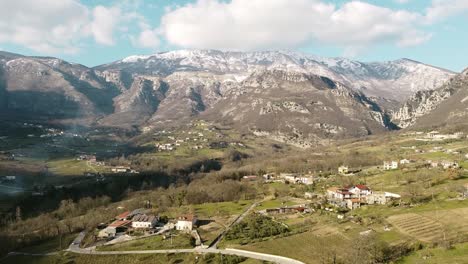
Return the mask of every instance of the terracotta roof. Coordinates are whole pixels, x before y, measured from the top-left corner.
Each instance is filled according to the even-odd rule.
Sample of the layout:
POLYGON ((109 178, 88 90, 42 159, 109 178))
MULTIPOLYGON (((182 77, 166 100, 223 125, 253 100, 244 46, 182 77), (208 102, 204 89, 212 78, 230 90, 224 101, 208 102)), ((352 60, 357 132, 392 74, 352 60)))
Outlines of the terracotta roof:
POLYGON ((111 227, 120 227, 129 225, 132 222, 128 220, 120 221, 122 220, 118 220, 113 222, 108 226, 111 227))
POLYGON ((120 214, 117 216, 115 217, 118 219, 123 219, 127 218, 127 217, 130 213, 131 212, 127 211, 125 212, 124 212, 120 214))
POLYGON ((186 215, 182 215, 177 218, 178 220, 187 221, 193 221, 196 217, 193 215, 190 214, 186 215))
POLYGON ((359 185, 355 185, 355 187, 361 190, 370 190, 366 185, 358 184, 359 185))

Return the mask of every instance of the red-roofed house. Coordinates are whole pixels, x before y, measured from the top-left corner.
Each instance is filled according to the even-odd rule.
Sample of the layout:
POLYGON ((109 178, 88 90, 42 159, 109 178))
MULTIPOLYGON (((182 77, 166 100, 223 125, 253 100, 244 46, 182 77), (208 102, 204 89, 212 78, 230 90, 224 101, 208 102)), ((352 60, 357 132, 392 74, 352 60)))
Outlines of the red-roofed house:
POLYGON ((176 230, 183 231, 192 231, 194 226, 196 225, 197 220, 196 216, 192 215, 182 215, 177 218, 177 222, 175 226, 176 228, 176 230))

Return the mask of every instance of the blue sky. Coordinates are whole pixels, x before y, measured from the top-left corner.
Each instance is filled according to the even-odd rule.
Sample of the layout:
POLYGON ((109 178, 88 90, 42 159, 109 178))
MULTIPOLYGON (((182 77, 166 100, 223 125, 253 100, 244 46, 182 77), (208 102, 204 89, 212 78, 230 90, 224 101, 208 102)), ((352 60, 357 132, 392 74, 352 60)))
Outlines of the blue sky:
POLYGON ((251 51, 284 49, 300 51, 317 55, 331 57, 343 56, 363 61, 379 61, 408 58, 459 72, 468 66, 468 0, 380 0, 354 1, 336 0, 332 1, 320 0, 157 0, 150 1, 136 0, 109 1, 103 0, 16 0, 0 3, 0 49, 21 54, 54 56, 89 66, 93 66, 117 60, 133 54, 148 54, 175 49, 192 48, 251 51))

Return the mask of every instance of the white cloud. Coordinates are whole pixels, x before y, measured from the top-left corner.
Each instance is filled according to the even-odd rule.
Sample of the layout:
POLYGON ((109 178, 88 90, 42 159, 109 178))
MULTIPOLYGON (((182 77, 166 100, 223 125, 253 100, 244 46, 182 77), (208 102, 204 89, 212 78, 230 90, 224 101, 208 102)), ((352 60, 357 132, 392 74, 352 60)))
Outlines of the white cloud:
POLYGON ((199 0, 195 3, 177 7, 169 11, 162 17, 160 30, 169 43, 182 47, 193 48, 206 48, 251 50, 269 48, 288 48, 301 46, 316 42, 341 46, 351 50, 360 49, 364 46, 382 42, 389 42, 402 46, 416 45, 429 39, 430 35, 418 29, 419 21, 424 17, 417 13, 400 10, 394 10, 358 1, 349 2, 339 7, 320 0, 234 0, 227 2, 219 0, 199 0))
MULTIPOLYGON (((0 43, 7 43, 19 45, 44 54, 75 53, 83 47, 86 40, 91 38, 97 43, 103 45, 115 45, 117 41, 115 34, 125 32, 129 24, 144 20, 136 11, 136 4, 131 1, 122 1, 112 6, 98 6, 91 8, 82 4, 77 0, 20 0, 6 1, 0 3, 0 43)), ((148 40, 148 33, 142 34, 142 40, 148 40)))
POLYGON ((393 0, 396 2, 400 4, 405 4, 409 2, 409 0, 393 0))
POLYGON ((137 37, 133 37, 133 36, 130 38, 133 45, 137 47, 146 48, 154 48, 159 46, 160 42, 157 31, 149 29, 144 29, 146 30, 141 31, 139 35, 137 37))
POLYGON ((117 6, 108 8, 103 6, 96 6, 93 11, 93 19, 90 25, 90 30, 97 43, 108 45, 115 45, 113 34, 122 16, 121 11, 117 6))
POLYGON ((0 43, 4 43, 8 42, 21 45, 32 49, 41 52, 51 53, 59 51, 63 51, 69 53, 76 52, 76 43, 81 35, 81 31, 87 22, 89 11, 86 7, 75 1, 71 0, 63 0, 59 1, 51 0, 16 0, 14 1, 2 1, 0 11, 0 43))
POLYGON ((428 23, 433 23, 444 19, 451 16, 460 14, 464 13, 468 13, 468 0, 433 0, 431 6, 427 9, 426 18, 428 23))

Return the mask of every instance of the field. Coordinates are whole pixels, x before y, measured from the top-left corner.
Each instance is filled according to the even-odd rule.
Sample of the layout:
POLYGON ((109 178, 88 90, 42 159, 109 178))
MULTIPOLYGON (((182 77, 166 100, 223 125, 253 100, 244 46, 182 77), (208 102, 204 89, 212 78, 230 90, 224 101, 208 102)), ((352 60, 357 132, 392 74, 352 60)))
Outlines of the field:
POLYGON ((168 238, 164 239, 163 237, 159 235, 135 240, 112 245, 108 245, 102 246, 97 248, 97 250, 104 251, 120 251, 143 250, 147 250, 170 249, 187 249, 195 247, 192 243, 191 237, 189 235, 180 233, 182 234, 173 235, 172 239, 168 238))
POLYGON ((434 248, 425 249, 418 251, 414 253, 409 256, 403 258, 401 261, 397 262, 399 264, 463 264, 468 263, 468 243, 465 243, 457 245, 452 249, 434 248))
POLYGON ((339 252, 339 255, 346 254, 346 248, 350 246, 351 241, 338 234, 323 236, 317 236, 313 231, 300 234, 266 241, 238 247, 241 249, 290 257, 304 262, 310 264, 323 263, 324 259, 323 258, 333 254, 339 252))
POLYGON ((19 252, 28 253, 48 253, 63 250, 69 247, 69 246, 76 237, 77 234, 70 234, 68 235, 63 235, 61 238, 59 237, 54 238, 50 240, 45 241, 37 245, 26 247, 19 250, 18 249, 19 252))
POLYGON ((430 218, 426 217, 416 214, 400 214, 402 215, 391 216, 387 220, 401 232, 417 239, 424 242, 431 242, 442 239, 443 237, 442 225, 435 221, 430 218))

